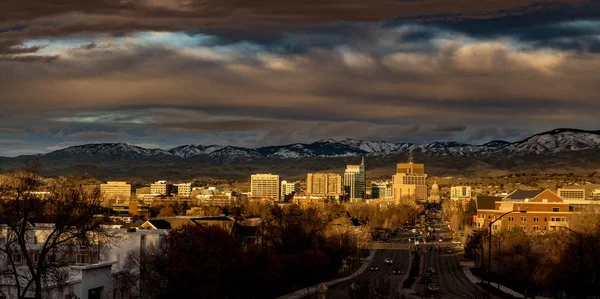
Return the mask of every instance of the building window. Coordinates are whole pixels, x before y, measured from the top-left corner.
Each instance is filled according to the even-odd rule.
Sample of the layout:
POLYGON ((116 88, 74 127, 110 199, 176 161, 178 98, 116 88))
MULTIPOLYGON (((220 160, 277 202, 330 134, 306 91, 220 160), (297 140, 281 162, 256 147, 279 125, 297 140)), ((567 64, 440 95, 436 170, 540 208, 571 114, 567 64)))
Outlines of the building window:
POLYGON ((544 222, 547 222, 547 217, 544 217, 544 222))
POLYGON ((526 222, 527 221, 527 217, 525 216, 521 216, 521 222, 526 222))
POLYGON ((553 212, 559 212, 559 208, 553 208, 553 212))
POLYGON ((22 260, 22 255, 20 253, 17 253, 13 254, 13 262, 16 264, 20 264, 22 260))
POLYGON ((539 217, 533 217, 533 221, 535 222, 539 222, 539 217))
POLYGON ((76 263, 79 264, 85 264, 86 262, 86 255, 84 254, 77 254, 76 259, 76 263))
POLYGON ((508 221, 512 222, 513 220, 514 222, 514 218, 515 217, 512 216, 508 217, 508 221))
POLYGON ((534 227, 533 225, 533 230, 535 231, 539 230, 539 226, 535 225, 534 227))

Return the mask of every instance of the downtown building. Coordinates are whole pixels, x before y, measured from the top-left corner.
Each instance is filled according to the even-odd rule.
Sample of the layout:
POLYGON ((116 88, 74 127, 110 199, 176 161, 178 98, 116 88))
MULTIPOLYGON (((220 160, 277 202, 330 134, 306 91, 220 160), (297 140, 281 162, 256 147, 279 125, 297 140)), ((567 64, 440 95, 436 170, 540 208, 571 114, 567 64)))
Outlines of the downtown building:
POLYGON ((280 186, 279 175, 267 174, 252 174, 251 177, 251 197, 258 199, 264 199, 279 200, 280 192, 280 186))
POLYGON ((360 165, 347 165, 344 175, 344 189, 349 201, 352 203, 359 203, 364 201, 366 197, 366 176, 365 169, 364 158, 363 158, 360 165))
POLYGON ((397 164, 397 171, 393 178, 393 198, 397 204, 398 203, 408 201, 415 201, 420 202, 428 200, 427 191, 427 183, 426 185, 427 176, 424 171, 424 164, 413 163, 411 158, 408 163, 401 163, 397 164))
POLYGON ((101 196, 102 196, 104 200, 114 200, 124 202, 122 201, 127 201, 131 198, 132 190, 132 186, 126 182, 122 181, 109 181, 105 184, 101 184, 100 187, 101 196))
POLYGON ((452 186, 451 189, 451 198, 452 202, 456 204, 460 203, 463 207, 469 202, 471 201, 472 197, 472 187, 470 186, 452 186))
POLYGON ((281 181, 281 197, 280 197, 282 200, 287 196, 294 194, 300 191, 299 183, 297 182, 289 182, 285 180, 281 181))
POLYGON ((338 199, 344 192, 344 187, 342 183, 342 176, 338 174, 334 173, 307 173, 307 195, 317 197, 323 197, 333 199, 338 199))

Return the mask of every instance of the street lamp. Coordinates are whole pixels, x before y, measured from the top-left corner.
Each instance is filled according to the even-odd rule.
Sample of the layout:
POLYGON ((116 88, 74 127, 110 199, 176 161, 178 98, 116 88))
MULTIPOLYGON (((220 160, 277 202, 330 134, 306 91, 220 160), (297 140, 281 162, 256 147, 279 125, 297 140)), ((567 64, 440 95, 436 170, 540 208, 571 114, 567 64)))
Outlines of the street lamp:
MULTIPOLYGON (((499 277, 500 273, 500 238, 496 236, 492 235, 490 235, 498 240, 498 250, 497 267, 497 274, 499 277)), ((498 281, 498 290, 500 290, 500 281, 498 281)), ((490 250, 491 252, 491 247, 490 250)))
POLYGON ((488 286, 491 286, 490 282, 491 274, 491 257, 492 237, 492 224, 499 220, 503 217, 511 213, 525 213, 528 211, 524 210, 513 210, 503 214, 494 220, 490 222, 489 227, 489 235, 490 235, 488 239, 489 244, 488 249, 488 270, 487 268, 488 276, 488 286))

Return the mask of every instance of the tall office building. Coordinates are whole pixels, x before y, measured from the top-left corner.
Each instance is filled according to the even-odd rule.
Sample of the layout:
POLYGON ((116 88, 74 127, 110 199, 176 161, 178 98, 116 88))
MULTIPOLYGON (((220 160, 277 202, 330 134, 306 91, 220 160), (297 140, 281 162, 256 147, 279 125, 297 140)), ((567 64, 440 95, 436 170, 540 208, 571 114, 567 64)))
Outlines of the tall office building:
POLYGON ((281 181, 281 197, 279 198, 283 199, 286 195, 289 195, 298 191, 299 191, 299 184, 296 182, 287 182, 286 180, 282 180, 284 181, 281 181))
POLYGON ((422 201, 427 200, 427 187, 426 182, 427 176, 424 171, 424 164, 413 163, 411 156, 408 163, 401 163, 397 164, 397 172, 393 177, 393 197, 396 202, 407 200, 413 200, 422 201))
POLYGON ((333 173, 307 173, 307 191, 308 195, 315 196, 332 197, 336 197, 343 194, 342 178, 341 175, 333 173))
POLYGON ((165 181, 158 181, 156 182, 151 184, 150 188, 151 190, 151 194, 153 194, 170 195, 173 190, 172 189, 173 185, 169 184, 165 181))
POLYGON ((252 174, 251 177, 251 197, 269 198, 274 200, 278 200, 280 192, 279 193, 280 184, 279 179, 279 175, 267 174, 252 174))
POLYGON ((105 184, 101 184, 100 187, 101 195, 106 199, 116 199, 129 200, 131 196, 132 190, 131 184, 127 184, 127 182, 117 181, 109 181, 105 184))
POLYGON ((366 194, 366 176, 365 171, 364 156, 360 165, 347 165, 344 175, 344 186, 346 193, 349 197, 350 202, 356 203, 364 201, 366 194))

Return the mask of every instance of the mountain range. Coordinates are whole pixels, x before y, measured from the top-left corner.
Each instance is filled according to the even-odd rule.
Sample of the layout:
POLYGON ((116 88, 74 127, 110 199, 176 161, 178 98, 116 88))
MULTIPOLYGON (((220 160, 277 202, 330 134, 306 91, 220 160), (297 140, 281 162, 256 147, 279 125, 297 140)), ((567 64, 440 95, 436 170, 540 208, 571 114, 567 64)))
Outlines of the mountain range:
MULTIPOLYGON (((434 169, 438 168, 440 174, 451 173, 458 162, 472 165, 480 171, 499 169, 513 170, 526 169, 532 165, 544 166, 552 168, 562 164, 583 168, 595 165, 595 161, 600 160, 597 154, 600 150, 600 131, 589 131, 574 129, 556 129, 551 131, 540 133, 517 142, 510 142, 499 140, 489 142, 482 145, 474 145, 455 142, 435 142, 427 144, 399 143, 380 141, 365 141, 349 139, 326 139, 307 144, 299 143, 287 145, 250 148, 216 145, 182 145, 169 150, 144 148, 124 143, 89 144, 74 146, 44 154, 11 158, 0 158, 0 169, 8 169, 21 166, 34 158, 41 159, 44 171, 51 175, 60 175, 72 173, 89 173, 101 177, 120 177, 133 176, 141 178, 148 178, 170 176, 181 177, 201 175, 220 177, 242 177, 250 174, 242 171, 267 171, 288 173, 292 176, 300 175, 304 172, 338 169, 362 156, 366 156, 372 167, 390 167, 382 163, 392 164, 405 160, 409 154, 424 162, 429 162, 434 169), (295 168, 302 171, 293 171, 288 168, 295 168)), ((466 167, 466 172, 471 175, 474 170, 466 167)))

